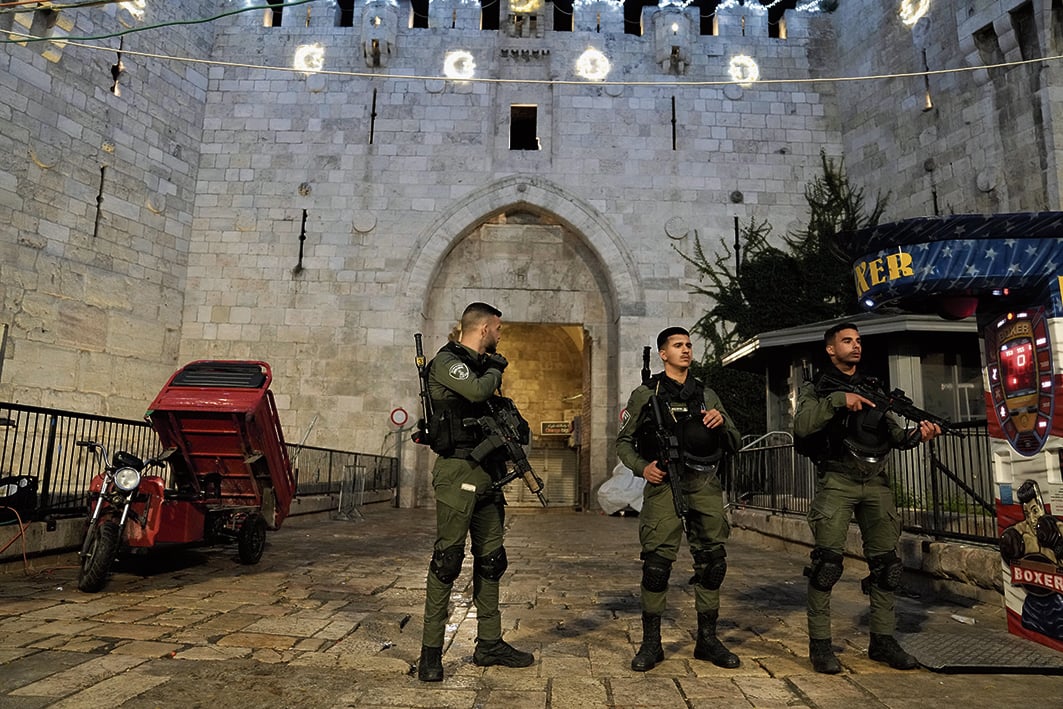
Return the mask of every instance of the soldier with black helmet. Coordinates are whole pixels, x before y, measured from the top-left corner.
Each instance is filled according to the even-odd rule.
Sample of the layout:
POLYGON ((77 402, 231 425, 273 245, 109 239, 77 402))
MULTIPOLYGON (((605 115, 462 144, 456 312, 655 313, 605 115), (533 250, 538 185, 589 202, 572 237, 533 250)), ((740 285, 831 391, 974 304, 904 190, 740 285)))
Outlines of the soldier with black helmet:
POLYGON ((870 633, 869 658, 897 669, 914 669, 918 662, 895 641, 895 593, 904 569, 896 550, 900 534, 900 523, 886 469, 886 458, 891 449, 910 449, 941 434, 939 425, 922 420, 916 428, 904 429, 892 413, 878 410, 870 400, 848 389, 851 385, 873 382, 857 369, 863 350, 857 326, 851 323, 840 323, 824 332, 824 346, 830 362, 814 379, 800 388, 794 419, 795 447, 814 450, 811 455, 817 464, 817 484, 808 519, 815 541, 808 569, 807 610, 810 661, 815 672, 837 674, 842 668, 832 649, 830 607, 831 590, 842 574, 844 548, 850 522, 854 515, 861 532, 864 554, 870 570, 867 587, 870 598, 870 633))
POLYGON ((472 661, 479 666, 527 667, 533 664, 534 656, 511 646, 503 640, 499 604, 499 580, 509 565, 503 541, 505 499, 494 484, 493 466, 504 465, 504 459, 477 460, 476 452, 486 436, 479 426, 468 424, 486 413, 486 405, 500 387, 507 360, 495 350, 501 336, 501 311, 486 303, 474 302, 463 311, 459 341, 447 343, 428 366, 428 390, 432 401, 431 446, 439 455, 431 477, 436 500, 437 534, 427 577, 424 622, 418 677, 422 682, 443 680, 442 653, 452 585, 461 572, 467 537, 471 536, 473 560, 473 600, 477 613, 477 639, 472 661))
POLYGON ((660 630, 672 564, 676 561, 684 528, 694 563, 694 588, 698 625, 694 657, 727 668, 738 668, 741 660, 721 643, 716 634, 721 586, 727 569, 724 544, 731 530, 725 516, 719 472, 724 454, 733 454, 739 447, 740 435, 716 393, 688 372, 692 362, 692 347, 688 331, 680 327, 668 327, 657 336, 657 347, 665 370, 649 378, 631 393, 615 448, 622 462, 646 481, 639 526, 643 566, 640 590, 643 635, 641 645, 630 665, 634 671, 648 671, 664 659, 660 630), (660 448, 651 403, 654 397, 664 405, 664 424, 677 441, 680 461, 671 461, 665 470, 658 465, 666 455, 660 448), (677 476, 682 498, 679 507, 688 510, 681 520, 669 476, 677 476))

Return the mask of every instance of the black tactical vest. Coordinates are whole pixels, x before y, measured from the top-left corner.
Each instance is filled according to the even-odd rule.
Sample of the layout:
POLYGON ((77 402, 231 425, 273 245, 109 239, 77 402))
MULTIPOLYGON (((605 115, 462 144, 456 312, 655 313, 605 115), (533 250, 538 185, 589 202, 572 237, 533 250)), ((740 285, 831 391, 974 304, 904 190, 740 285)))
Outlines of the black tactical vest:
MULTIPOLYGON (((704 384, 693 376, 689 376, 684 384, 680 385, 662 372, 652 376, 645 385, 659 397, 663 404, 664 422, 670 432, 676 435, 685 467, 702 472, 714 472, 716 464, 723 455, 721 428, 707 429, 701 421, 704 408, 704 384)), ((635 434, 636 449, 642 457, 648 460, 659 460, 661 453, 658 449, 656 426, 652 413, 646 410, 635 434)))
MULTIPOLYGON (((835 459, 841 456, 851 455, 862 461, 869 463, 880 463, 892 448, 887 419, 887 412, 875 408, 865 407, 854 413, 845 409, 838 411, 826 430, 829 444, 829 457, 835 459)), ((815 381, 817 396, 824 397, 836 391, 853 391, 843 385, 845 381, 855 385, 865 381, 865 377, 859 371, 850 377, 834 372, 831 377, 818 376, 815 381)))
MULTIPOLYGON (((464 426, 465 420, 478 418, 489 413, 486 404, 482 402, 472 402, 448 390, 444 398, 432 399, 432 420, 429 427, 431 434, 430 444, 433 451, 442 456, 452 455, 456 449, 473 448, 484 439, 484 434, 479 426, 464 426)), ((455 355, 468 367, 471 374, 476 377, 483 376, 487 370, 485 357, 473 355, 469 350, 455 342, 448 342, 439 352, 447 351, 455 355)), ((435 360, 429 364, 430 371, 435 360)))

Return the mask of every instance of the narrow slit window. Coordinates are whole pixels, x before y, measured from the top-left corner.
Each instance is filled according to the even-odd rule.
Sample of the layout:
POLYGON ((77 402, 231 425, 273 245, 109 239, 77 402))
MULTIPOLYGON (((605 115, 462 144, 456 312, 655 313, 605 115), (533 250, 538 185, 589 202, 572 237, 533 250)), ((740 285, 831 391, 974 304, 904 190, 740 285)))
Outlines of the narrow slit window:
POLYGON ((540 150, 540 143, 537 133, 537 105, 512 105, 511 110, 511 125, 510 150, 540 150))
POLYGON ((265 10, 264 19, 264 27, 282 27, 282 21, 283 0, 268 0, 269 8, 265 10))
POLYGON ((341 27, 354 27, 354 0, 337 0, 336 22, 336 26, 341 27))

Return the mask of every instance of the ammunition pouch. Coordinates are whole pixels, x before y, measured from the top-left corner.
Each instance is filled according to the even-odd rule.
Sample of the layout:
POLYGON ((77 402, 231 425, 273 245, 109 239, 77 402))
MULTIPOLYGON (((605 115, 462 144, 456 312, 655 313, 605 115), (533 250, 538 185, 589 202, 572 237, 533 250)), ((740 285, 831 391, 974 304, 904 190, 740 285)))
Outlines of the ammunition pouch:
POLYGON ((633 442, 636 452, 643 458, 648 461, 660 460, 660 452, 658 442, 658 435, 656 425, 651 421, 644 421, 638 428, 635 433, 633 442))
POLYGON ((433 418, 429 426, 431 434, 429 444, 434 453, 444 457, 449 457, 453 455, 455 450, 459 448, 475 448, 483 438, 479 431, 478 427, 470 427, 466 425, 467 419, 461 416, 459 412, 448 408, 438 407, 433 413, 433 418))

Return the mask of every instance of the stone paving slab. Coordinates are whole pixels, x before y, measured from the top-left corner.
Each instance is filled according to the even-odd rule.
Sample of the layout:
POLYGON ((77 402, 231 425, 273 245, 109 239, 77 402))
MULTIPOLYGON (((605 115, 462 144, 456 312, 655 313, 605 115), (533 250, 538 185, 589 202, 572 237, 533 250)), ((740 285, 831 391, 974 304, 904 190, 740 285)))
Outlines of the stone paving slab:
MULTIPOLYGON (((834 594, 834 644, 845 671, 837 676, 816 675, 808 665, 804 612, 804 553, 770 551, 754 537, 738 535, 729 546, 729 571, 723 587, 720 636, 743 661, 738 670, 724 670, 692 658, 696 624, 686 551, 676 566, 662 628, 666 660, 649 673, 635 673, 628 667, 641 636, 637 590, 640 574, 636 519, 548 510, 511 510, 507 518, 509 570, 502 580, 505 638, 536 655, 530 668, 478 668, 471 662, 476 630, 471 598, 471 554, 455 587, 441 684, 421 684, 411 672, 419 653, 424 582, 434 532, 432 511, 371 507, 355 522, 306 517, 288 518, 283 529, 269 534, 266 552, 258 566, 241 566, 227 549, 183 551, 165 559, 134 559, 123 563, 100 594, 77 592, 73 568, 61 567, 30 577, 12 573, 0 577, 0 707, 26 709, 48 706, 185 707, 216 704, 287 707, 500 707, 507 709, 590 707, 919 707, 946 702, 974 707, 1011 705, 1017 697, 1059 697, 1059 678, 1042 674, 943 675, 922 669, 901 673, 867 659, 867 598, 859 592, 859 565, 849 565, 834 594)), ((905 638, 960 631, 1008 641, 1002 606, 899 597, 898 620, 905 638), (975 621, 958 627, 953 613, 975 621)))

